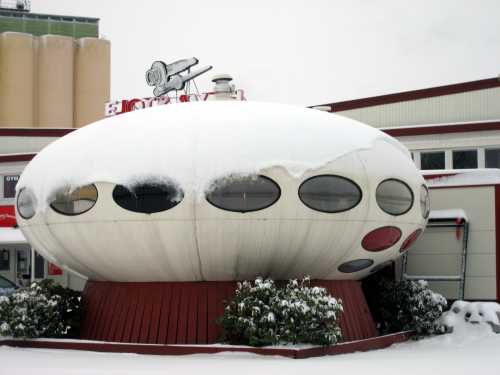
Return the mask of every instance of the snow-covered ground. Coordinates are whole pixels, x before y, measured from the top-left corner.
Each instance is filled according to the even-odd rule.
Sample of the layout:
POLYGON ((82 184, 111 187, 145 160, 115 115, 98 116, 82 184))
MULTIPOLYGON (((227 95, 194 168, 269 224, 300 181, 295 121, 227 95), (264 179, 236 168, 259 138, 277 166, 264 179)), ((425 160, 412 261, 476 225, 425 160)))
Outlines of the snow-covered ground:
POLYGON ((225 353, 212 355, 168 356, 148 356, 144 355, 100 353, 77 351, 30 349, 0 347, 0 374, 46 375, 71 374, 90 374, 94 375, 115 374, 125 375, 130 374, 180 374, 184 375, 231 374, 235 375, 252 374, 305 374, 310 375, 333 374, 365 375, 370 374, 424 375, 434 373, 441 375, 446 374, 478 374, 483 375, 500 374, 500 334, 494 334, 488 325, 469 326, 458 330, 454 333, 414 342, 399 344, 386 349, 368 352, 298 360, 279 357, 264 357, 251 354, 225 353))

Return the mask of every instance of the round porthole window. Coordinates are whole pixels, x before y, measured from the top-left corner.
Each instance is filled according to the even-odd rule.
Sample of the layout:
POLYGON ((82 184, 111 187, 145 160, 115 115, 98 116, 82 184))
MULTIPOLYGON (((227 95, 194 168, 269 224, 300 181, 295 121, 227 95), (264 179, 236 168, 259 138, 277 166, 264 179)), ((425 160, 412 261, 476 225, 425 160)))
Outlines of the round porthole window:
POLYGON ((30 219, 35 215, 36 205, 37 201, 33 193, 28 188, 23 188, 19 193, 17 199, 17 211, 22 218, 26 219, 30 219))
POLYGON ((392 226, 384 226, 386 227, 381 227, 374 230, 365 235, 361 243, 363 248, 368 251, 375 252, 386 250, 396 244, 402 236, 402 232, 399 228, 392 226))
POLYGON ((422 229, 417 229, 406 238, 401 247, 400 250, 401 253, 404 252, 410 248, 417 239, 418 239, 422 232, 422 229))
POLYGON ((393 179, 389 179, 381 182, 378 186, 376 192, 376 197, 377 203, 382 210, 387 213, 393 215, 401 215, 409 211, 413 204, 413 194, 409 186, 400 180, 393 179))
POLYGON ((149 214, 164 211, 173 208, 181 202, 184 196, 183 190, 172 184, 166 184, 147 183, 134 186, 130 189, 121 185, 117 185, 113 191, 113 199, 119 206, 127 210, 140 213, 145 213, 149 214))
POLYGON ((341 264, 338 268, 338 270, 343 273, 351 273, 360 271, 365 269, 373 265, 374 261, 370 259, 356 259, 358 260, 354 260, 341 264))
POLYGON ((279 185, 271 179, 265 176, 260 175, 258 176, 231 176, 219 179, 214 182, 206 195, 207 201, 214 206, 224 210, 238 212, 250 212, 264 209, 274 204, 280 198, 281 192, 279 185))
POLYGON ((422 184, 420 191, 420 201, 421 211, 423 218, 427 219, 429 215, 430 211, 430 199, 428 190, 426 186, 422 184))
POLYGON ((50 207, 55 211, 61 214, 72 216, 84 213, 90 210, 96 203, 98 196, 98 192, 95 185, 91 184, 72 190, 68 188, 60 191, 56 193, 55 199, 51 202, 50 207))
POLYGON ((299 190, 299 198, 306 206, 314 210, 329 213, 336 213, 346 211, 355 207, 361 201, 362 193, 358 185, 346 178, 334 175, 320 175, 309 178, 300 185, 299 190))

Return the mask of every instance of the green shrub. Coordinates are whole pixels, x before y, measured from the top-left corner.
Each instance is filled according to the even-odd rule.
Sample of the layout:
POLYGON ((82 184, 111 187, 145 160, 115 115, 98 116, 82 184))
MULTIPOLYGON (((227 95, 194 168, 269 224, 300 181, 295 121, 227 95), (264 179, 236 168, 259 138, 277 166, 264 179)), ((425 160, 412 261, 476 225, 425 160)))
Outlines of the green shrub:
POLYGON ((324 288, 316 287, 310 287, 310 282, 307 277, 300 281, 291 280, 282 288, 277 287, 273 280, 258 278, 253 282, 246 281, 238 283, 235 298, 227 304, 223 317, 218 321, 223 326, 225 333, 224 339, 233 344, 242 344, 256 346, 273 345, 291 343, 308 343, 320 345, 329 345, 337 343, 341 338, 341 333, 338 322, 342 307, 341 301, 330 296, 324 288))
POLYGON ((382 334, 411 330, 416 332, 417 338, 444 332, 443 328, 438 321, 447 305, 446 299, 441 295, 432 291, 428 286, 427 282, 423 281, 403 281, 399 282, 384 280, 380 280, 378 288, 379 291, 378 296, 379 302, 380 330, 382 334))
POLYGON ((10 295, 0 297, 0 336, 8 336, 20 338, 55 337, 72 337, 78 329, 81 315, 81 306, 79 293, 57 285, 50 281, 44 281, 40 283, 34 283, 29 287, 19 289, 10 295))

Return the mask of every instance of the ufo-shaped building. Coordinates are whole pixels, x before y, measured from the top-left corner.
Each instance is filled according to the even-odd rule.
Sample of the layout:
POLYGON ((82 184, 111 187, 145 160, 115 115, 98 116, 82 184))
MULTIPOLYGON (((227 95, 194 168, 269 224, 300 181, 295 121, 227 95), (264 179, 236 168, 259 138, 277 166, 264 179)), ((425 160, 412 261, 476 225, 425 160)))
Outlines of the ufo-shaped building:
POLYGON ((122 284, 198 282, 202 284, 247 279, 259 276, 286 279, 308 275, 317 280, 359 280, 399 257, 416 239, 425 227, 430 208, 426 185, 404 146, 386 134, 358 122, 329 113, 286 105, 246 102, 215 101, 154 107, 102 120, 74 132, 52 143, 38 154, 25 169, 17 186, 17 221, 24 234, 33 246, 50 261, 87 277, 94 283, 122 284))

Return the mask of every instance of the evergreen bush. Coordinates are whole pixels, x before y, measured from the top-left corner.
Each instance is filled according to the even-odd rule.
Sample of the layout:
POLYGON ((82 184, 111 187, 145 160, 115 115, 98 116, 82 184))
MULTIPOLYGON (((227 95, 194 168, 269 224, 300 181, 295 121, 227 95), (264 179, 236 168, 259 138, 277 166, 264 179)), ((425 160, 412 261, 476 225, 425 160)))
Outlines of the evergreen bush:
POLYGON ((19 289, 10 295, 0 297, 0 336, 7 336, 19 338, 58 337, 66 337, 78 329, 81 313, 81 307, 79 293, 57 285, 50 281, 44 281, 40 283, 34 283, 29 287, 19 289))
POLYGON ((224 314, 219 321, 225 332, 224 339, 233 344, 241 344, 255 346, 307 343, 322 345, 332 345, 341 340, 341 332, 338 322, 342 307, 342 302, 330 296, 324 288, 318 287, 310 287, 310 279, 305 277, 302 281, 291 280, 283 287, 278 287, 273 280, 258 278, 252 282, 246 281, 238 283, 234 299, 227 304, 224 314))
POLYGON ((428 283, 424 281, 403 281, 399 282, 386 280, 381 280, 379 284, 379 302, 380 330, 382 334, 411 330, 416 331, 416 338, 442 333, 445 331, 438 321, 447 305, 446 299, 441 295, 432 291, 428 286, 428 283))

